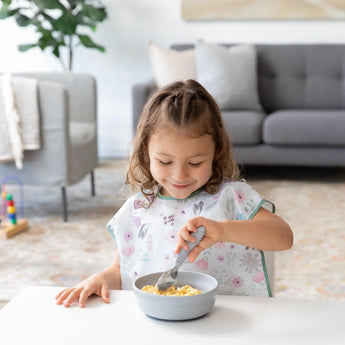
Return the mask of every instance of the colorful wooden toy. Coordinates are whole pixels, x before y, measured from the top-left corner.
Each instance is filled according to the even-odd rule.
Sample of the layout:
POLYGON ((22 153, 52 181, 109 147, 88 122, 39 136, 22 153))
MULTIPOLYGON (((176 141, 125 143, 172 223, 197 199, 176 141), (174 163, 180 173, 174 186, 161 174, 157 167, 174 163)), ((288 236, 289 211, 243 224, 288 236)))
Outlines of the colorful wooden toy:
POLYGON ((2 191, 1 193, 0 222, 0 238, 5 239, 12 237, 17 234, 24 231, 28 228, 28 223, 27 219, 23 218, 23 187, 21 181, 17 178, 12 177, 8 177, 16 180, 16 181, 20 186, 20 201, 21 219, 17 219, 17 210, 15 201, 12 194, 7 193, 5 184, 6 178, 4 178, 0 186, 2 191))

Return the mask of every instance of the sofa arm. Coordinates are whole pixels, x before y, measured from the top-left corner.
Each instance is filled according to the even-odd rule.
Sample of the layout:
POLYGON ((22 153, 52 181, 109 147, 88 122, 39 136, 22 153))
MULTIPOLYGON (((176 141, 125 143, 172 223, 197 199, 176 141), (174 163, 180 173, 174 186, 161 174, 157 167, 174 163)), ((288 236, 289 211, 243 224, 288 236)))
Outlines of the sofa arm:
POLYGON ((156 85, 155 83, 152 79, 147 81, 135 84, 132 87, 132 127, 133 135, 135 134, 137 126, 144 106, 150 95, 156 90, 156 85))
POLYGON ((67 90, 69 95, 68 102, 70 118, 71 121, 88 122, 96 123, 97 119, 97 90, 96 81, 94 77, 88 74, 67 72, 53 73, 45 72, 47 73, 19 73, 15 74, 25 77, 38 79, 40 81, 50 81, 59 83, 64 85, 67 90))

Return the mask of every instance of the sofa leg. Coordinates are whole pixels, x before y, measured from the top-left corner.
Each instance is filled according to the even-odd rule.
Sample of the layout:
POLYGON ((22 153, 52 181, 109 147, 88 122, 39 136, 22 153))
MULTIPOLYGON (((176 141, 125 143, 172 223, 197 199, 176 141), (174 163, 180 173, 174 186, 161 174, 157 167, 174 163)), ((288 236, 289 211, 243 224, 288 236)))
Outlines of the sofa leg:
POLYGON ((90 172, 91 188, 91 195, 94 196, 96 195, 95 190, 95 186, 94 175, 94 171, 92 171, 90 172))
POLYGON ((64 187, 61 188, 62 196, 62 211, 63 221, 66 222, 67 222, 68 218, 67 207, 66 188, 64 187))

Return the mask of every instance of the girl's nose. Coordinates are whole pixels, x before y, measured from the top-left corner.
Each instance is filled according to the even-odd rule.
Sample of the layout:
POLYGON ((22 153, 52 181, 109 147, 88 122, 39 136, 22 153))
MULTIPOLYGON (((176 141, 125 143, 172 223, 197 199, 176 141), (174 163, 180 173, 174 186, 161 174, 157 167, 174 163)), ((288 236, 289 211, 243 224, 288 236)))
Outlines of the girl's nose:
POLYGON ((188 170, 187 168, 182 166, 183 167, 177 167, 175 173, 175 179, 178 181, 185 181, 188 177, 188 170))

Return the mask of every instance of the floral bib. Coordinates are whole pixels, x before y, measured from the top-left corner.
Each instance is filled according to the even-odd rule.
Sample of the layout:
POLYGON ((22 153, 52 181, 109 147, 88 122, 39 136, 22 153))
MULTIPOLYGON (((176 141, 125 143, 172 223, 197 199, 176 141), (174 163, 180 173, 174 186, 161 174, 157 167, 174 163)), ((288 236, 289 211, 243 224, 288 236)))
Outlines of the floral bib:
MULTIPOLYGON (((132 289, 132 283, 138 276, 159 271, 164 271, 174 266, 176 256, 174 252, 176 248, 177 241, 176 237, 177 233, 190 218, 201 216, 219 221, 226 220, 251 220, 262 206, 274 211, 274 205, 263 198, 246 183, 237 181, 224 180, 217 194, 211 195, 202 190, 194 193, 188 198, 180 200, 158 195, 149 208, 143 208, 142 203, 146 199, 139 193, 128 199, 107 225, 108 230, 115 240, 118 248, 120 261, 122 289, 132 289)), ((202 251, 194 263, 186 262, 181 266, 181 270, 203 272, 213 276, 219 281, 218 294, 265 296, 271 296, 271 292, 265 265, 264 252, 234 243, 217 242, 212 247, 202 251)))

